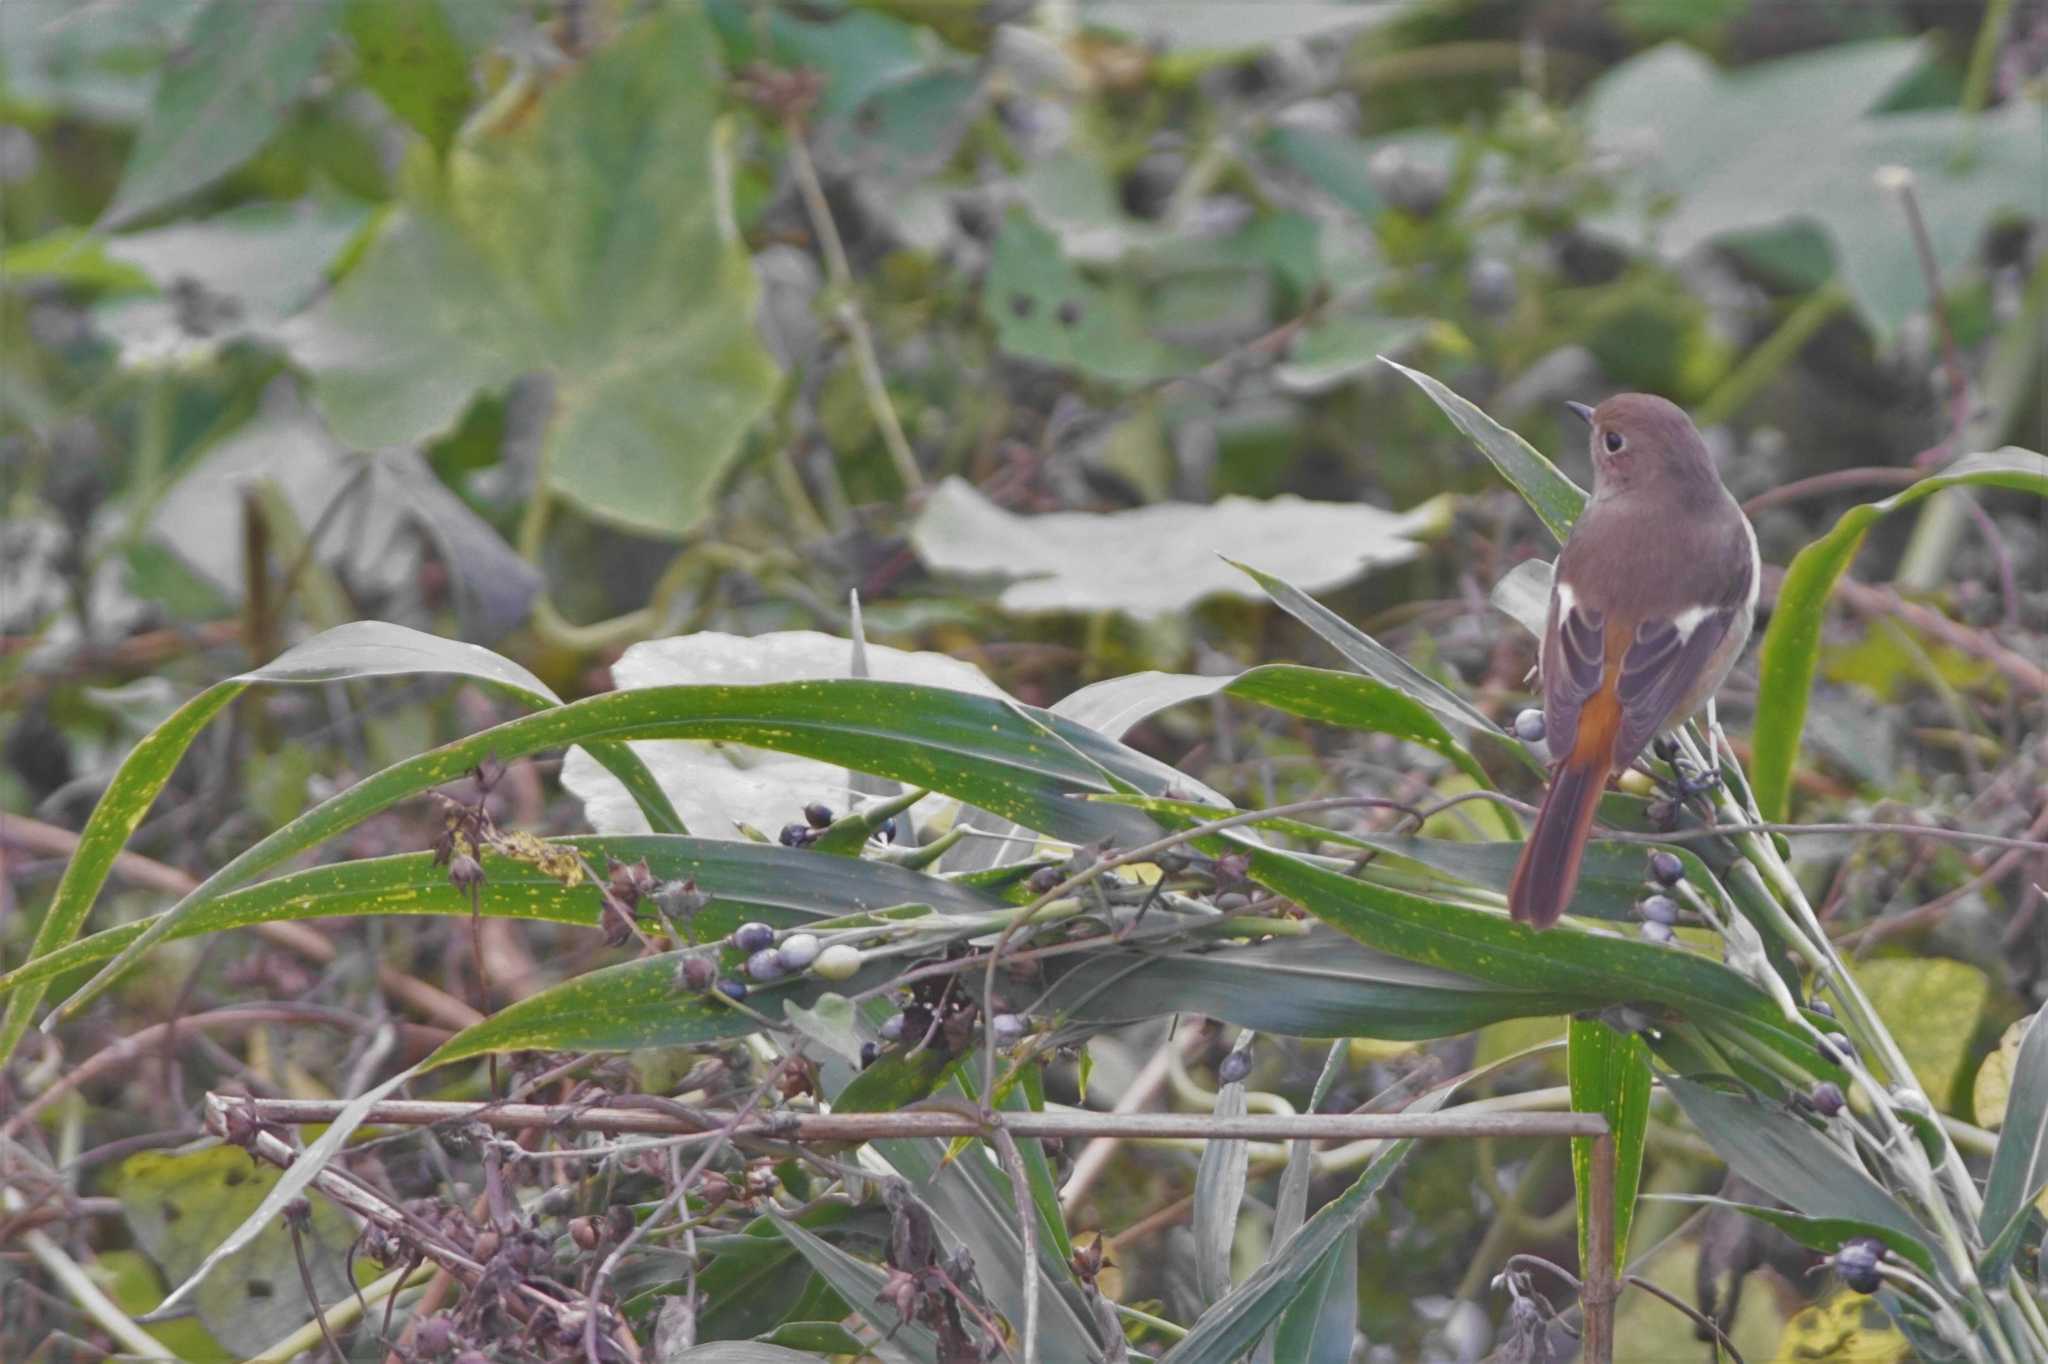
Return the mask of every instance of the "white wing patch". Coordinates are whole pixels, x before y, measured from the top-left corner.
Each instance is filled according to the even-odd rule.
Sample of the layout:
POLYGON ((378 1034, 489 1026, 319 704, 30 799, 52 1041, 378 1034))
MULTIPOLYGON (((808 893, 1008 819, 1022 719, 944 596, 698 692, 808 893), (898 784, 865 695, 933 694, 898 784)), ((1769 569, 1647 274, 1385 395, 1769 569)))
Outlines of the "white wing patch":
POLYGON ((1677 633, 1678 641, 1681 645, 1690 638, 1704 620, 1715 612, 1716 608, 1696 605, 1684 609, 1671 616, 1671 623, 1677 633))

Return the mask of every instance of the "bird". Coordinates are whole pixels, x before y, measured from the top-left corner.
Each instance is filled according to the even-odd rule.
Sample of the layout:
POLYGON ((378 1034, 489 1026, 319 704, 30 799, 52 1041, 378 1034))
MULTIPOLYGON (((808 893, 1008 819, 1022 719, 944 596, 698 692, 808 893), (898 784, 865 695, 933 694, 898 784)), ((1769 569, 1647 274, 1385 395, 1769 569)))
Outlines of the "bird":
POLYGON ((1655 394, 1623 393, 1594 406, 1566 404, 1588 424, 1595 487, 1557 558, 1539 661, 1545 735, 1551 755, 1550 782, 1509 883, 1511 919, 1542 929, 1555 924, 1571 903, 1598 803, 1609 778, 1628 767, 1654 736, 1680 725, 1711 699, 1740 654, 1752 629, 1760 573, 1755 535, 1745 514, 1722 482, 1704 439, 1682 408, 1655 394))

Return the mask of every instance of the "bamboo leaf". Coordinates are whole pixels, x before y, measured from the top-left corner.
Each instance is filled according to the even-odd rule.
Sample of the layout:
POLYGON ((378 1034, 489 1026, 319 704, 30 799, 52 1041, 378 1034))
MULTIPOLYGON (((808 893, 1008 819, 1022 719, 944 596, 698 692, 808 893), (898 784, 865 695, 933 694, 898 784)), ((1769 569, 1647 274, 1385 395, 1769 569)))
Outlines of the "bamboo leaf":
POLYGON ((1757 803, 1765 820, 1779 821, 1787 817, 1792 777, 1817 665, 1825 607, 1836 582, 1854 559, 1870 527, 1883 516, 1945 488, 1960 486, 1999 487, 2048 496, 2048 458, 2014 446, 1994 452, 1969 455, 1886 499, 1858 506, 1844 513, 1828 533, 1799 552, 1786 572, 1761 646, 1759 692, 1753 727, 1752 782, 1757 803))
MULTIPOLYGON (((1642 1170, 1652 1080, 1647 1046, 1639 1036, 1620 1033, 1598 1018, 1572 1018, 1567 1035, 1568 1080, 1573 1111, 1598 1113, 1607 1120, 1615 1151, 1613 1253, 1617 1273, 1625 1266, 1629 1232, 1642 1170)), ((1577 1198, 1580 1265, 1589 1261, 1591 1171, 1594 1139, 1572 1138, 1572 1161, 1577 1198)))
MULTIPOLYGON (((217 684, 192 699, 150 733, 126 756, 89 819, 30 949, 31 962, 71 943, 80 931, 123 845, 161 792, 186 750, 205 726, 249 686, 258 683, 305 683, 425 673, 451 674, 497 685, 530 705, 554 706, 558 699, 528 671, 488 650, 382 622, 356 622, 328 631, 289 650, 264 667, 217 684)), ((0 1058, 11 1055, 43 994, 39 986, 14 993, 0 1027, 0 1058)), ((638 765, 622 748, 601 753, 627 775, 638 765)), ((441 780, 453 779, 491 751, 487 744, 441 780)), ((167 931, 154 925, 139 938, 167 931)), ((101 988, 105 981, 97 979, 89 990, 101 988)))
POLYGON ((636 739, 726 739, 803 754, 946 792, 1026 825, 1074 842, 1145 840, 1158 826, 1136 811, 1071 799, 1114 789, 1102 772, 1156 791, 1172 781, 1172 769, 1056 717, 1011 703, 918 686, 841 679, 750 687, 666 687, 605 694, 515 720, 389 766, 277 830, 230 861, 126 947, 62 1008, 66 1013, 83 1006, 196 907, 400 801, 460 776, 486 756, 509 758, 569 744, 636 739))
POLYGON ((2048 1009, 2036 1013, 2024 1032, 2013 1068, 2000 1134, 1986 1182, 1980 1227, 1987 1249, 1979 1272, 1990 1282, 2002 1281, 2033 1203, 2048 1184, 2048 1022, 2048 1009))
POLYGON ((1456 426, 1481 450, 1562 544, 1586 501, 1588 495, 1524 440, 1431 376, 1382 357, 1384 362, 1419 386, 1456 426))

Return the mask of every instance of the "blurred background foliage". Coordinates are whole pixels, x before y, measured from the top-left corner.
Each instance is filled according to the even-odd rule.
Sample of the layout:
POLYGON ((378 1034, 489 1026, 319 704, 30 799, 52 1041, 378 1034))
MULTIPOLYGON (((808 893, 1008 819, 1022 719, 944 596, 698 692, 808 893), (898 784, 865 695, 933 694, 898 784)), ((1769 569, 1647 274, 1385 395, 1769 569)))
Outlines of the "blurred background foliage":
MULTIPOLYGON (((1213 556, 1218 548, 1293 580, 1505 718, 1522 702, 1530 643, 1485 604, 1492 583, 1550 544, 1541 526, 1385 355, 1436 374, 1586 479, 1586 457, 1559 403, 1648 388, 1696 410, 1738 498, 1835 475, 1754 515, 1765 560, 1782 565, 1841 510, 1959 452, 2042 441, 2045 6, 2038 0, 1381 0, 668 0, 9 0, 0 7, 0 615, 1 807, 76 828, 116 758, 179 699, 321 627, 371 615, 493 645, 572 697, 603 689, 625 645, 693 631, 847 630, 856 591, 870 639, 964 658, 1029 702, 1142 668, 1215 673, 1325 653, 1213 556)), ((1865 604, 1830 630, 1794 797, 1814 819, 1923 806, 2017 835, 2032 821, 2044 757, 2017 659, 2039 659, 2048 610, 2037 505, 1956 495, 1884 524, 1863 562, 1963 633, 1865 604)), ((414 684, 265 697, 191 761, 135 848, 188 871, 212 867, 349 778, 492 718, 476 694, 414 684)), ((1940 1025, 1903 1033, 1931 1092, 1959 1102, 2002 1025, 2041 997, 2042 931, 1973 861, 1849 843, 1810 860, 1831 915, 1854 927, 1956 890, 1959 903, 1885 945, 1938 959, 1872 962, 1870 987, 1907 1018, 1938 997, 1940 1025)), ((1521 1234, 1569 1236, 1569 1176, 1554 1152, 1432 1150, 1361 1242, 1362 1328, 1404 1357, 1468 1358, 1488 1255, 1521 1234)), ((1150 719, 1130 739, 1249 804, 1370 787, 1403 799, 1465 779, 1393 742, 1235 715, 1220 701, 1150 719)), ((1131 1155, 1082 1220, 1125 1228, 1185 1191, 1186 1162, 1131 1155)), ((11 855, 0 943, 18 949, 63 858, 11 855)), ((1743 1341, 1766 1356, 1809 1285, 1791 1277, 1747 1304, 1743 1341)), ((1359 1052, 1352 1104, 1430 1056, 1392 1046, 1359 1052)), ((1127 1264, 1133 1299, 1188 1292, 1184 1254, 1127 1264)), ((1699 1150, 1654 1140, 1651 1185, 1697 1182, 1699 1150)), ((524 814, 551 833, 582 822, 552 784, 534 786, 524 814)), ((396 819, 359 833, 356 853, 423 845, 396 819)), ((1753 663, 1723 693, 1740 742, 1753 663)), ((1519 1037, 1506 1025, 1463 1050, 1505 1056, 1519 1037)), ((1314 1058, 1266 1083, 1307 1090, 1314 1058)))

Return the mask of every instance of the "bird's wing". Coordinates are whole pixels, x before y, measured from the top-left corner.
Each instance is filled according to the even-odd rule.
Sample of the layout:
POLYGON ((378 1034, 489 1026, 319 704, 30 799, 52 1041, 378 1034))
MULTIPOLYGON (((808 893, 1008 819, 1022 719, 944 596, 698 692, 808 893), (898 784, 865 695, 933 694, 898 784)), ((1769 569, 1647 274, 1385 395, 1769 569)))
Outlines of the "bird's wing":
POLYGON ((1560 760, 1573 751, 1577 740, 1580 718, 1586 703, 1601 690, 1606 670, 1606 613, 1575 600, 1569 586, 1554 586, 1550 607, 1550 626, 1546 631, 1540 660, 1547 744, 1554 759, 1560 760))
POLYGON ((1750 605, 1753 569, 1744 568, 1724 583, 1722 594, 1714 601, 1630 624, 1574 598, 1568 587, 1552 594, 1552 628, 1547 632, 1542 661, 1546 729, 1551 753, 1559 759, 1574 750, 1583 709, 1611 680, 1620 713, 1612 760, 1616 768, 1628 765, 1656 733, 1682 718, 1676 713, 1691 700, 1750 605))

